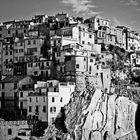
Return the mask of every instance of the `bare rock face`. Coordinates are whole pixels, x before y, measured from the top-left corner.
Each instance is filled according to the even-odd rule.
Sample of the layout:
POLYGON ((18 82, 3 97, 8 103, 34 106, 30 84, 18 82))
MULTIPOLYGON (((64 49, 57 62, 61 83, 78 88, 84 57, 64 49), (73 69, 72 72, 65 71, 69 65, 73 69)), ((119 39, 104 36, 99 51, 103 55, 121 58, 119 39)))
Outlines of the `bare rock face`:
POLYGON ((92 90, 83 91, 78 93, 74 93, 71 98, 69 104, 65 106, 65 110, 66 118, 65 122, 68 132, 66 133, 61 132, 53 126, 50 126, 47 131, 45 136, 48 138, 53 138, 58 137, 58 133, 59 131, 59 136, 61 139, 68 140, 127 140, 137 140, 137 137, 135 129, 135 120, 137 108, 137 104, 131 101, 126 97, 114 95, 109 95, 104 92, 100 89, 90 89, 92 90), (50 134, 53 133, 53 135, 50 134), (50 131, 53 130, 52 132, 50 131))

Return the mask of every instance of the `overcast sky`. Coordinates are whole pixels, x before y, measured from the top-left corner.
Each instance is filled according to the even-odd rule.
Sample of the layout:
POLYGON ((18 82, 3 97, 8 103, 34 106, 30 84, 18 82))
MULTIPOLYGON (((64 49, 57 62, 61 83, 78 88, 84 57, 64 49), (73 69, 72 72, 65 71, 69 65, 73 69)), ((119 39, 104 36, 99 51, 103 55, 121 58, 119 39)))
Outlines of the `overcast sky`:
POLYGON ((140 0, 0 0, 1 4, 0 5, 0 20, 1 22, 15 19, 25 19, 30 17, 33 15, 38 14, 42 14, 53 15, 59 12, 68 12, 70 16, 71 15, 76 16, 90 17, 95 15, 96 14, 109 18, 113 23, 115 25, 122 25, 130 27, 132 27, 132 29, 137 31, 140 32, 140 0))

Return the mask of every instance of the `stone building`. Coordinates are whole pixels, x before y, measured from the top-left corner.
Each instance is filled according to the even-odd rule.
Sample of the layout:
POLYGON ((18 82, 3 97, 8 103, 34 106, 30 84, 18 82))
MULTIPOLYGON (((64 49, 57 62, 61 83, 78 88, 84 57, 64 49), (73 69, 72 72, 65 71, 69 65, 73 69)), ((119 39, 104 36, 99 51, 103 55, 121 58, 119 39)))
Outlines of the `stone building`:
MULTIPOLYGON (((28 76, 8 76, 4 78, 3 78, 0 83, 0 88, 1 88, 0 92, 1 102, 1 112, 6 113, 6 112, 10 113, 14 113, 15 118, 9 118, 13 116, 11 116, 8 118, 5 116, 5 118, 9 119, 15 119, 19 117, 20 116, 19 112, 20 114, 20 109, 21 109, 23 108, 19 108, 19 90, 22 90, 24 86, 29 86, 31 87, 33 85, 34 81, 28 76)), ((5 114, 0 114, 2 115, 7 115, 5 114)), ((20 104, 21 106, 21 103, 20 104)))

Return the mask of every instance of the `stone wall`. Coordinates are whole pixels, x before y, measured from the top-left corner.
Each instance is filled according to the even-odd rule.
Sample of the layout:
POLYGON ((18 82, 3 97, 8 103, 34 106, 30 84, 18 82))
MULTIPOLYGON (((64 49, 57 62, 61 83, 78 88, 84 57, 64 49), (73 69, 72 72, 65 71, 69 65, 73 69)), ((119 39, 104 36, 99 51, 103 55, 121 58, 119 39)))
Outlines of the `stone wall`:
POLYGON ((95 76, 97 75, 86 73, 76 73, 75 78, 76 85, 77 89, 77 91, 84 91, 82 90, 86 89, 87 84, 93 87, 100 88, 100 89, 103 88, 103 84, 101 79, 101 75, 95 76))
POLYGON ((137 140, 137 137, 135 129, 135 121, 137 108, 137 104, 131 101, 126 97, 115 95, 110 95, 100 89, 97 89, 94 88, 90 89, 72 94, 71 100, 67 106, 65 106, 66 112, 66 121, 65 121, 68 131, 69 132, 65 134, 56 129, 54 126, 50 126, 47 130, 46 134, 46 138, 52 137, 52 132, 53 134, 53 138, 55 138, 55 132, 59 133, 59 137, 64 138, 62 139, 66 140, 69 138, 71 140, 127 140, 137 140))

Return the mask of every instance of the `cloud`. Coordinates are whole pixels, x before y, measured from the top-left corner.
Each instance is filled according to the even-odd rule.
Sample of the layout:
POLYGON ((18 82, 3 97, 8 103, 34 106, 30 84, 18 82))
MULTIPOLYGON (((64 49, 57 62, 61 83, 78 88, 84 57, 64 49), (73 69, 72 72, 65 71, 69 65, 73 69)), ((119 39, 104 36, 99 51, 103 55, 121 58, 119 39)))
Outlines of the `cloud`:
POLYGON ((113 26, 117 26, 121 25, 120 21, 115 17, 112 17, 112 24, 113 26))
POLYGON ((129 0, 125 3, 123 4, 125 5, 132 6, 136 6, 140 4, 136 1, 138 0, 129 0))
POLYGON ((87 14, 87 13, 91 15, 92 14, 98 14, 102 12, 94 12, 93 9, 98 7, 94 4, 93 3, 91 0, 61 0, 61 3, 65 5, 66 6, 71 6, 72 7, 72 11, 78 13, 76 14, 83 13, 87 14))
POLYGON ((140 12, 140 8, 137 8, 136 11, 140 12))
POLYGON ((132 25, 134 25, 138 22, 134 20, 129 23, 132 25))

